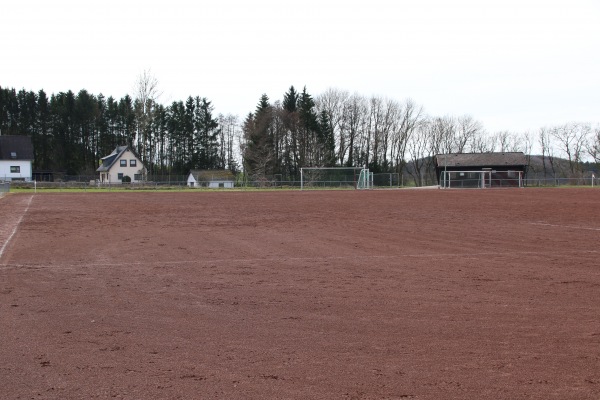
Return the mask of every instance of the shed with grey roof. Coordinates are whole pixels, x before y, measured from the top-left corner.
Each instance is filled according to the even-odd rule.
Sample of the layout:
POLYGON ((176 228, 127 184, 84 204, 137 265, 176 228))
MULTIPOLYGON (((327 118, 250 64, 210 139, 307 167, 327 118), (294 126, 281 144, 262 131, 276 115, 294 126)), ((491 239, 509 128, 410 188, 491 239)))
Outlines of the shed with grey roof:
MULTIPOLYGON (((466 171, 489 171, 492 186, 518 186, 520 183, 516 176, 524 178, 527 171, 528 164, 526 156, 523 152, 495 152, 491 153, 459 153, 439 154, 435 156, 435 162, 436 174, 439 184, 445 171, 460 173, 455 175, 455 179, 464 180, 463 184, 466 188, 473 178, 466 171)), ((472 187, 478 187, 479 183, 475 180, 472 187)))
POLYGON ((235 176, 231 171, 227 170, 191 170, 188 176, 187 182, 190 187, 226 188, 233 188, 235 183, 235 176))

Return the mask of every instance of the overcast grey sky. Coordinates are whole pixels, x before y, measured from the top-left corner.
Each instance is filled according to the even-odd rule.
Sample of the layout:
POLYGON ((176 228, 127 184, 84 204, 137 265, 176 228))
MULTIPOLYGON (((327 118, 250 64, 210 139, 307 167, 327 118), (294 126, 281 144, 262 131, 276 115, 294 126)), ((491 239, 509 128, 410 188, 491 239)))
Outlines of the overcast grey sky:
POLYGON ((147 69, 159 80, 163 103, 198 95, 212 100, 216 113, 245 115, 254 109, 262 92, 277 101, 292 84, 300 90, 304 85, 315 96, 331 87, 400 101, 410 97, 432 115, 470 115, 482 122, 490 133, 505 130, 520 132, 573 121, 600 123, 600 0, 368 0, 307 0, 291 3, 272 0, 164 1, 105 0, 96 2, 68 0, 24 0, 3 2, 1 17, 0 87, 51 92, 85 89, 92 93, 119 98, 132 92, 137 77, 147 69))

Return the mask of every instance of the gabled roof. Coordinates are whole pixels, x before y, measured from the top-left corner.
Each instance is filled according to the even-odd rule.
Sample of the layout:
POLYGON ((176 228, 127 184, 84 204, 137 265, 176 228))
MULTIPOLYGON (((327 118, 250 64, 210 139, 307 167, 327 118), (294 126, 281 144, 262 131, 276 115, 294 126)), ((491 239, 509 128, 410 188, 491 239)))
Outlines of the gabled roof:
POLYGON ((30 136, 18 135, 0 135, 0 160, 34 160, 34 154, 32 142, 30 136))
POLYGON ((439 167, 483 167, 506 166, 527 166, 527 160, 523 152, 505 152, 503 153, 484 153, 440 154, 436 155, 436 165, 439 167))
POLYGON ((190 173, 194 178, 198 182, 203 181, 201 182, 220 181, 234 181, 235 177, 230 170, 191 170, 190 173))
MULTIPOLYGON (((101 165, 95 172, 105 172, 109 170, 116 161, 123 153, 129 149, 129 146, 117 146, 113 152, 109 155, 100 159, 104 162, 101 165)), ((137 159, 138 158, 136 154, 137 159)))

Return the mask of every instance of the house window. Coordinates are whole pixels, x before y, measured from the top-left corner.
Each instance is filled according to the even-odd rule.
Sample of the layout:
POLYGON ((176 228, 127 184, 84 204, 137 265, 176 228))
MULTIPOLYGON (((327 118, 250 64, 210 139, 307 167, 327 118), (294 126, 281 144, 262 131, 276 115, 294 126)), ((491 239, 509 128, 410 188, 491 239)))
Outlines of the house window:
POLYGON ((137 181, 141 181, 142 179, 142 174, 134 174, 134 180, 137 181))
POLYGON ((17 157, 17 153, 15 152, 11 152, 10 155, 11 155, 11 159, 16 159, 17 157))
POLYGON ((20 166, 10 166, 10 172, 13 173, 20 173, 20 166))
POLYGON ((125 174, 122 173, 118 173, 118 180, 122 180, 123 179, 123 175, 125 174))
POLYGON ((123 167, 127 167, 127 160, 120 160, 120 166, 123 167))
POLYGON ((133 159, 131 160, 130 161, 130 167, 136 167, 137 163, 138 162, 134 159, 133 159))

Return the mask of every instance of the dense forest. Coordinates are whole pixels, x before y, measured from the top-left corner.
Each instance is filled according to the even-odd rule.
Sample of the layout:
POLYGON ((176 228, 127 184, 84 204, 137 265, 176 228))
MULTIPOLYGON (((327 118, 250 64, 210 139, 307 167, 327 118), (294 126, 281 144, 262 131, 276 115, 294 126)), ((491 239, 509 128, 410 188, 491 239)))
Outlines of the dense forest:
POLYGON ((282 99, 271 102, 267 94, 259 96, 256 108, 241 121, 234 115, 214 115, 214 107, 208 99, 198 96, 164 105, 158 101, 157 80, 145 73, 137 83, 134 95, 117 99, 81 90, 77 93, 70 91, 48 95, 42 90, 35 92, 0 87, 0 134, 29 135, 32 139, 35 153, 34 170, 59 172, 69 175, 94 175, 101 157, 109 154, 118 145, 130 144, 146 165, 151 176, 184 175, 191 169, 228 169, 236 173, 243 172, 248 180, 260 180, 277 175, 286 180, 297 179, 300 168, 310 166, 368 166, 374 173, 391 172, 412 177, 418 186, 433 181, 433 155, 443 153, 490 152, 521 151, 530 156, 535 148, 542 161, 543 175, 582 176, 584 162, 600 163, 600 129, 588 123, 573 122, 558 126, 544 127, 535 132, 486 132, 482 124, 468 115, 436 117, 427 115, 422 107, 409 99, 401 102, 377 96, 368 97, 333 88, 313 97, 305 87, 299 92, 293 85, 283 94, 282 99), (552 166, 555 158, 567 159, 567 167, 558 171, 552 166))
POLYGON ((173 174, 185 174, 191 169, 237 168, 233 159, 233 139, 231 132, 224 129, 232 117, 214 116, 211 102, 202 97, 190 97, 185 101, 175 101, 169 106, 163 106, 148 98, 144 104, 140 99, 133 99, 128 95, 120 99, 91 94, 83 89, 76 94, 71 91, 48 95, 42 90, 36 93, 23 90, 17 92, 13 89, 0 88, 0 130, 3 135, 29 135, 32 139, 35 157, 34 170, 59 172, 69 175, 94 175, 101 157, 108 155, 119 145, 130 145, 137 152, 148 169, 150 175, 173 174))

